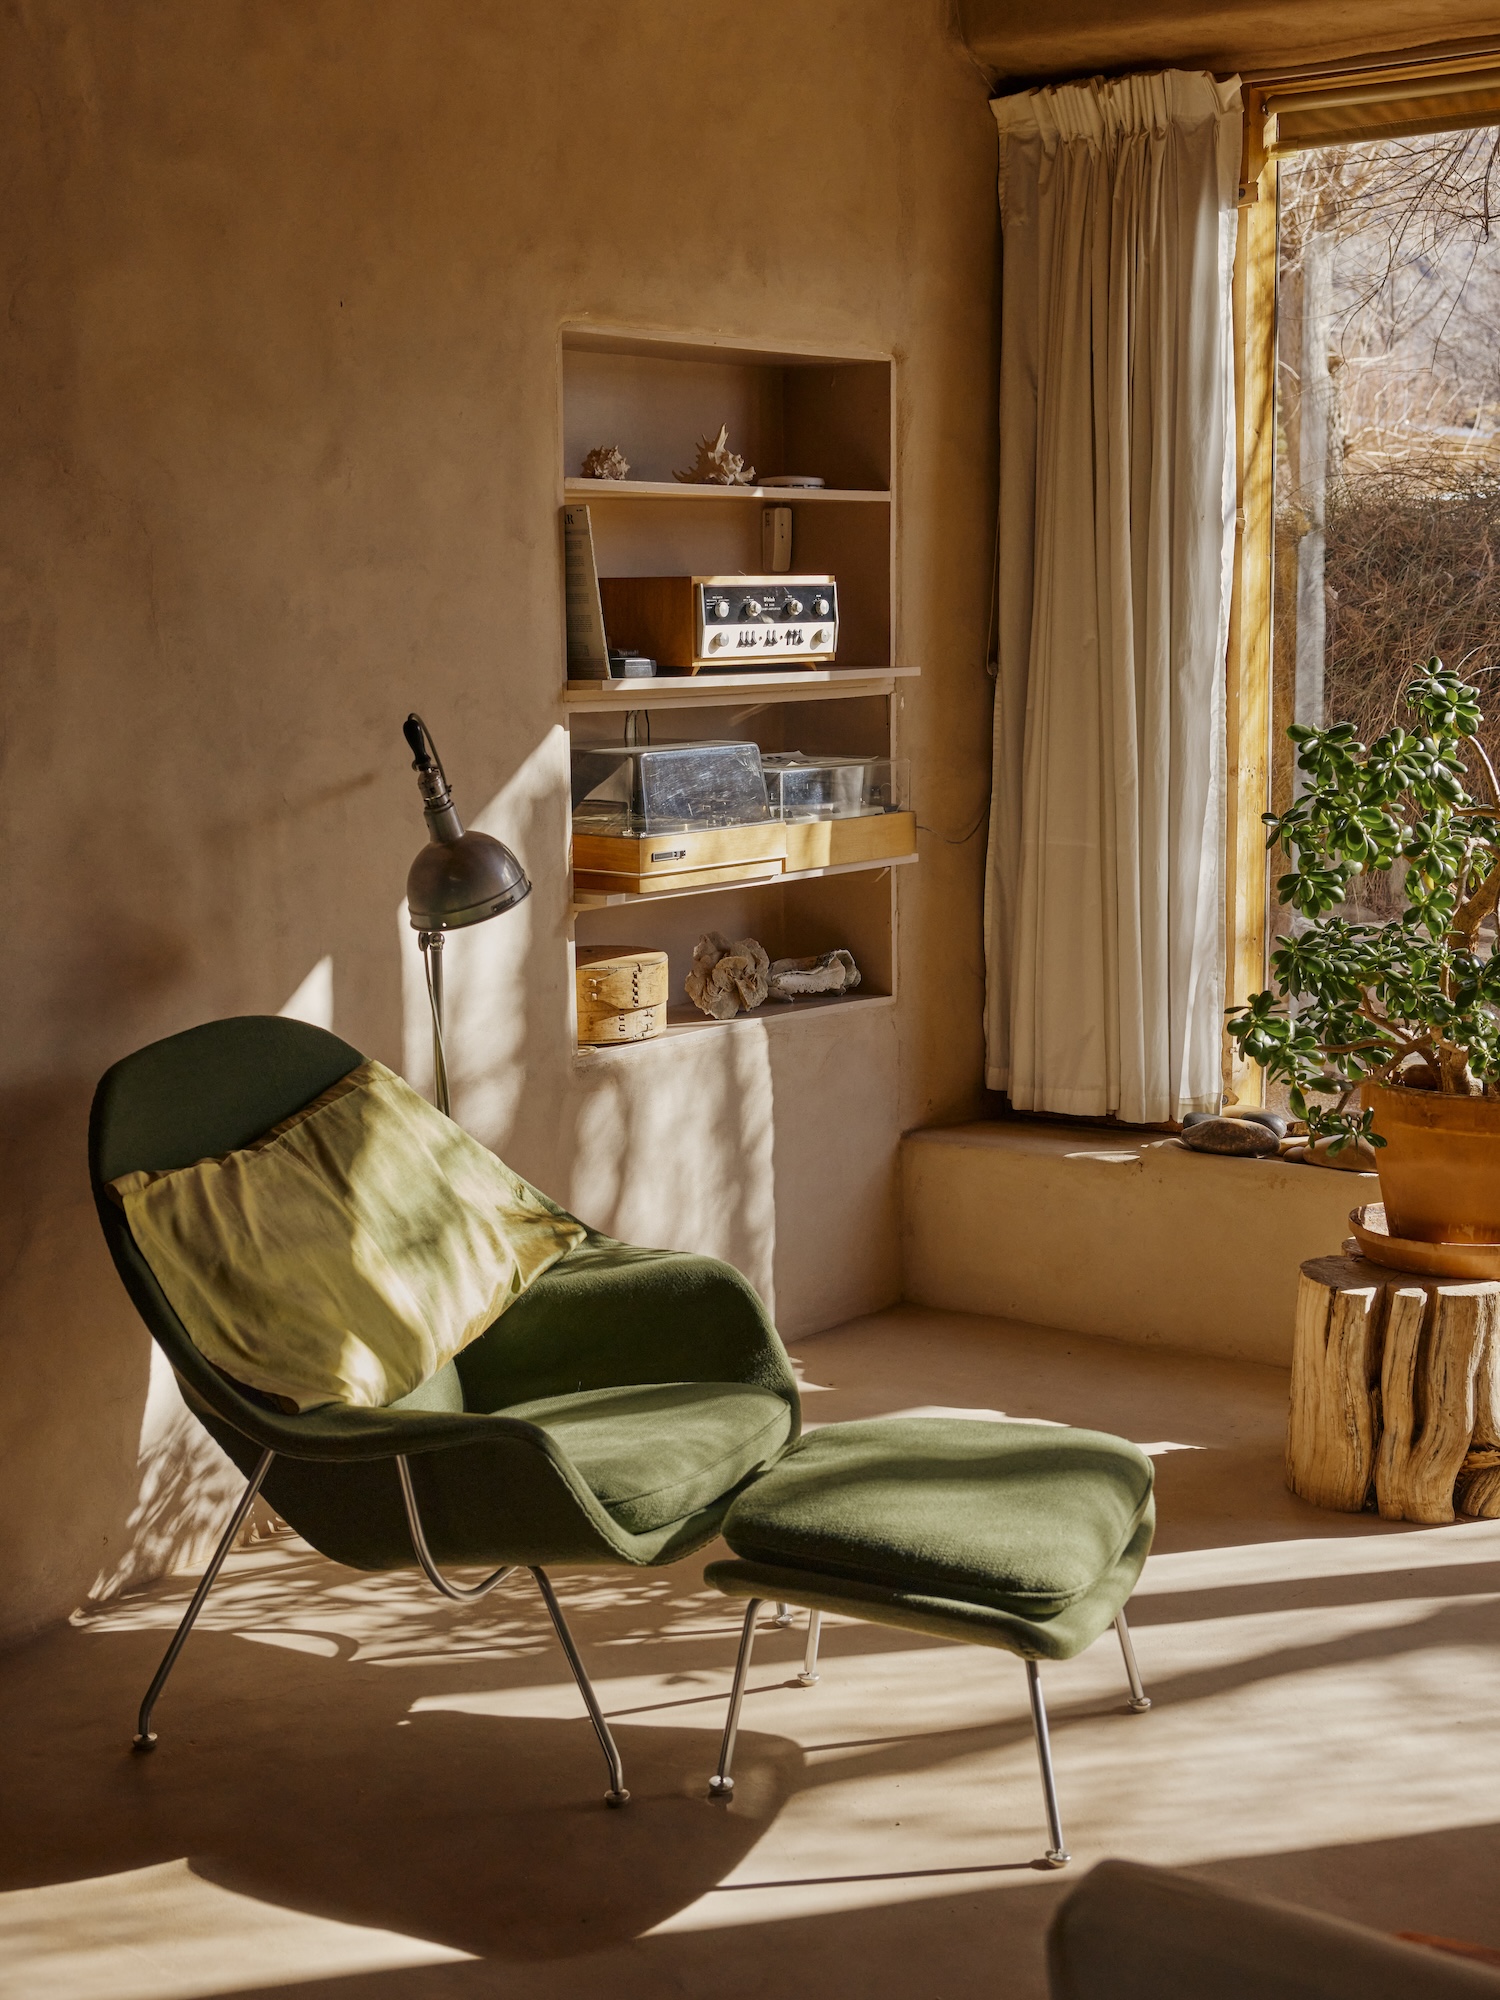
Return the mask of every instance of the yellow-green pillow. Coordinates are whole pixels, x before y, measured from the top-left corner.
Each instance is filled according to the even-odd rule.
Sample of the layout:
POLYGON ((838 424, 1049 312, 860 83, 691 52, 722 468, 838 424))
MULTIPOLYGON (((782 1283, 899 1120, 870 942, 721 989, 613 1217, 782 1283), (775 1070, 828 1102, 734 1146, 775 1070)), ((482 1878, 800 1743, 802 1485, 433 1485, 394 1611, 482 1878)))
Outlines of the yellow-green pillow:
POLYGON ((419 1387, 489 1326, 536 1278, 584 1238, 582 1226, 553 1210, 494 1156, 380 1063, 369 1060, 251 1146, 171 1172, 134 1172, 112 1182, 139 1248, 198 1349, 224 1372, 303 1411, 327 1404, 382 1407, 419 1387))

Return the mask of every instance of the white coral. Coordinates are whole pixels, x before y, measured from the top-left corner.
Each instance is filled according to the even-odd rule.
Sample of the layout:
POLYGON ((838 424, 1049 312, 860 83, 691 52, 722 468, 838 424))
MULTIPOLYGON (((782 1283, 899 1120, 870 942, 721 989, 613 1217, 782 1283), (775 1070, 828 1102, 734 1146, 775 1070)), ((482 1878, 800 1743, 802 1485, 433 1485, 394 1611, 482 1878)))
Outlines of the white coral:
POLYGON ((801 997, 819 994, 835 994, 854 989, 861 983, 861 975, 851 954, 841 948, 819 956, 779 959, 770 966, 768 981, 769 998, 789 1002, 801 997))
POLYGON ((764 1003, 768 992, 769 957, 762 946, 754 939, 742 939, 731 945, 719 932, 702 935, 694 949, 692 965, 684 984, 688 998, 710 1017, 722 1020, 732 1019, 742 1006, 748 1011, 764 1003))

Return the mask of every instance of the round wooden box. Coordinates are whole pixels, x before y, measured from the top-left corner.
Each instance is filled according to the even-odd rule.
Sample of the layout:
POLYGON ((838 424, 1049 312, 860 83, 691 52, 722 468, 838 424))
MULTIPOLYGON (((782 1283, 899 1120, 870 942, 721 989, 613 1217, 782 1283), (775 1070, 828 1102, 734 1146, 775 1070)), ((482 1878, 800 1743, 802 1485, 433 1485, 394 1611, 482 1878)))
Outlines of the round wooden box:
POLYGON ((613 946, 578 949, 575 956, 579 1045, 592 1046, 639 1041, 660 1034, 665 1027, 668 990, 668 957, 664 950, 613 946))

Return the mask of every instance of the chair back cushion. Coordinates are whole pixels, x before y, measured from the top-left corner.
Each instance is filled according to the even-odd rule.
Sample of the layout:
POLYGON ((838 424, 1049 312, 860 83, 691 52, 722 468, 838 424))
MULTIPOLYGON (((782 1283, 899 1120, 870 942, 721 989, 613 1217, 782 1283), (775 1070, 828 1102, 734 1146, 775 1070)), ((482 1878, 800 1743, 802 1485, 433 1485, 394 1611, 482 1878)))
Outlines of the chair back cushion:
POLYGON ((268 1131, 215 1157, 121 1173, 109 1182, 137 1244, 198 1350, 225 1374, 300 1411, 333 1404, 380 1408, 412 1393, 494 1322, 531 1282, 581 1241, 586 1232, 380 1063, 365 1060, 268 1131))

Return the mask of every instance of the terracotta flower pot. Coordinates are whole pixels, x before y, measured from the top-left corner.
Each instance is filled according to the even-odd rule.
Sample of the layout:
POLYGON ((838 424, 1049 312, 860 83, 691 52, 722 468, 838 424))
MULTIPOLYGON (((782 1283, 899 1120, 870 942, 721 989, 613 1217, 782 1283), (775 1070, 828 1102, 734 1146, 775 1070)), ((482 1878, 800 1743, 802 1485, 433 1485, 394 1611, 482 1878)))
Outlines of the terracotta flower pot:
POLYGON ((1500 1100, 1449 1096, 1417 1089, 1367 1084, 1361 1090, 1365 1106, 1374 1110, 1374 1131, 1386 1140, 1375 1159, 1391 1236, 1436 1243, 1500 1243, 1500 1100))

